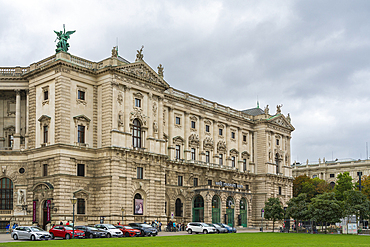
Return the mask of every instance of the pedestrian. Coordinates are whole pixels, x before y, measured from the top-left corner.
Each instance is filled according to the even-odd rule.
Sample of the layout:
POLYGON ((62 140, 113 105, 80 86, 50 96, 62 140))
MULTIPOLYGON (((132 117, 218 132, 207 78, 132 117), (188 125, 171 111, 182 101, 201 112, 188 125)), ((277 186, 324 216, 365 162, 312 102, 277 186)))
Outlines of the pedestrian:
POLYGON ((15 222, 12 227, 12 231, 14 231, 14 229, 18 226, 15 222))
POLYGON ((9 222, 6 226, 6 232, 8 235, 10 227, 10 223, 9 222))
POLYGON ((64 222, 60 221, 60 225, 63 225, 63 223, 64 222))
POLYGON ((177 223, 173 222, 173 231, 176 231, 176 224, 177 223))
POLYGON ((159 230, 161 233, 161 228, 162 224, 159 220, 159 230))
POLYGON ((70 225, 69 221, 67 221, 66 226, 69 226, 70 225))
POLYGON ((120 225, 120 222, 118 222, 117 225, 120 225))

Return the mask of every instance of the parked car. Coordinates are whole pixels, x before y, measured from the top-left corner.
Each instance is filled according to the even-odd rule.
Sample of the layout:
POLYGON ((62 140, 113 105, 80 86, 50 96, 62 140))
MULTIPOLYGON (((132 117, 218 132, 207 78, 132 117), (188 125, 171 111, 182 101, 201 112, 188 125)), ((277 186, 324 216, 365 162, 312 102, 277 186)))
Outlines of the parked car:
POLYGON ((89 226, 77 226, 74 228, 85 232, 85 238, 103 238, 107 237, 107 235, 106 231, 100 230, 97 228, 89 226))
POLYGON ((156 236, 158 233, 156 228, 152 227, 152 226, 145 223, 129 223, 129 227, 130 225, 132 228, 140 230, 140 236, 156 236))
POLYGON ((116 228, 116 227, 111 224, 96 224, 95 227, 106 232, 108 238, 113 237, 122 237, 123 235, 122 231, 116 228))
POLYGON ((115 225, 116 228, 120 229, 125 237, 133 237, 140 236, 140 233, 141 231, 137 229, 132 228, 131 226, 123 225, 115 225))
POLYGON ((228 229, 223 226, 216 224, 210 224, 216 228, 217 233, 228 233, 228 229))
POLYGON ((228 231, 228 233, 236 233, 237 232, 236 229, 237 228, 231 227, 229 225, 221 223, 216 223, 219 225, 225 227, 228 231))
POLYGON ((51 239, 51 235, 46 231, 38 227, 32 226, 18 226, 12 231, 11 236, 14 240, 21 239, 40 240, 47 240, 51 239))
MULTIPOLYGON (((73 227, 69 226, 58 225, 56 226, 49 230, 50 235, 53 240, 55 237, 61 237, 67 239, 68 239, 72 238, 73 234, 73 227)), ((75 229, 74 232, 74 238, 83 238, 85 237, 85 233, 83 231, 75 229)))
POLYGON ((190 222, 192 223, 188 223, 186 227, 186 231, 190 234, 192 234, 194 231, 196 234, 201 233, 207 234, 210 233, 215 233, 217 232, 215 227, 211 225, 205 223, 197 222, 190 222))

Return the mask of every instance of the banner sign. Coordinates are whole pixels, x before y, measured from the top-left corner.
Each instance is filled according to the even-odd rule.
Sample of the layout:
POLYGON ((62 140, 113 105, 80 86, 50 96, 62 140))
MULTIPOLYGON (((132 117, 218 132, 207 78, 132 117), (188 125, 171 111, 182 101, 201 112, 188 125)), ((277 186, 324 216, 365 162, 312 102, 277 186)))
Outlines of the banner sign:
POLYGON ((37 222, 36 221, 36 202, 38 202, 34 200, 33 203, 33 223, 37 222))
POLYGON ((143 199, 135 199, 135 215, 143 215, 143 199))
POLYGON ((236 188, 243 189, 243 185, 237 184, 226 183, 221 181, 219 182, 215 182, 216 185, 224 187, 231 187, 236 188))

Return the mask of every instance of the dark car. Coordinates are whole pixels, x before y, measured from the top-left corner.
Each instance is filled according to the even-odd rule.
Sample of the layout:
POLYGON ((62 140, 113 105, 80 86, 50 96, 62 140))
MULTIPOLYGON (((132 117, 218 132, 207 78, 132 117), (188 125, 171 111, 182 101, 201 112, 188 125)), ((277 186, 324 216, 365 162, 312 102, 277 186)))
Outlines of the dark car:
POLYGON ((237 231, 235 230, 237 229, 226 224, 220 223, 217 224, 224 227, 228 230, 228 233, 236 233, 237 231))
POLYGON ((94 227, 88 226, 77 226, 74 228, 85 232, 85 238, 103 238, 107 237, 107 236, 106 232, 98 229, 94 227))
POLYGON ((83 231, 75 229, 73 232, 73 227, 69 226, 57 225, 59 226, 55 226, 51 229, 49 231, 50 234, 52 239, 55 237, 61 237, 67 239, 73 238, 72 237, 74 231, 74 238, 83 238, 85 237, 85 233, 83 231))
POLYGON ((133 237, 140 236, 141 231, 137 229, 132 228, 131 226, 123 225, 115 225, 116 228, 120 229, 125 237, 133 237))
POLYGON ((145 223, 129 223, 129 227, 130 225, 132 228, 140 230, 140 236, 156 236, 158 233, 156 228, 152 227, 152 226, 145 223))

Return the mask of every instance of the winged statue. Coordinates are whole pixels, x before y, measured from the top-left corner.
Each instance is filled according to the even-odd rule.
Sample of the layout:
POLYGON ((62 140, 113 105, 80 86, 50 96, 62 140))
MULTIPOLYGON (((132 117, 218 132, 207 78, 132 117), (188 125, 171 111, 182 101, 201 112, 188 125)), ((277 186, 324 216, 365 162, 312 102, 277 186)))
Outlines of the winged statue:
POLYGON ((77 31, 65 31, 65 26, 63 23, 63 27, 64 31, 59 31, 59 32, 54 30, 55 34, 56 32, 57 37, 55 41, 58 40, 56 52, 57 53, 61 51, 68 52, 69 44, 67 41, 70 37, 70 35, 71 35, 77 31))

